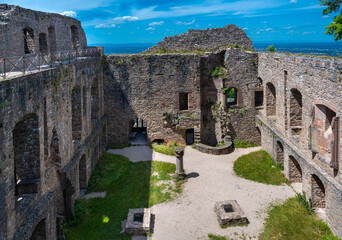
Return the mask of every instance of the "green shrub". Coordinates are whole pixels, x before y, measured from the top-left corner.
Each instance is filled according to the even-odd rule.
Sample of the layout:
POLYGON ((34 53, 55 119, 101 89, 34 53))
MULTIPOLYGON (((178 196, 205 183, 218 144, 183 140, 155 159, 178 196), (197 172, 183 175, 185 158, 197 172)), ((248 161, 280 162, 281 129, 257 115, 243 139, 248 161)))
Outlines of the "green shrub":
POLYGON ((268 51, 273 52, 277 51, 276 50, 273 44, 268 46, 268 51))
POLYGON ((305 193, 303 190, 302 194, 298 193, 296 194, 296 198, 299 203, 303 206, 305 207, 309 214, 312 214, 314 212, 312 206, 312 200, 310 197, 308 201, 305 193))
POLYGON ((226 70, 222 67, 217 67, 212 71, 211 76, 214 77, 226 78, 225 71, 226 70))

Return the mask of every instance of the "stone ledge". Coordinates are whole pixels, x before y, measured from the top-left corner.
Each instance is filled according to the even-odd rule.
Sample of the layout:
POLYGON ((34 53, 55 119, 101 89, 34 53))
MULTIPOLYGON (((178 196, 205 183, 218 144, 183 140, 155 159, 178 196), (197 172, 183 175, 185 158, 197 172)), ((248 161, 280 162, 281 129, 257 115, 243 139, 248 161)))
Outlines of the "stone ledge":
POLYGON ((228 154, 232 152, 233 150, 233 146, 232 142, 226 142, 224 145, 220 146, 211 146, 203 144, 202 143, 196 144, 196 148, 201 152, 214 155, 219 155, 228 154))

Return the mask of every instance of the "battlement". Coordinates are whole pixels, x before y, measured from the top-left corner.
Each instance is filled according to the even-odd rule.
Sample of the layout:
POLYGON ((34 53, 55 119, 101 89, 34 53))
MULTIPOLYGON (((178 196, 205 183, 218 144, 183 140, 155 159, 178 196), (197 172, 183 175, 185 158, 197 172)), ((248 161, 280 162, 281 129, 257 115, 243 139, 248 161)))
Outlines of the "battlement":
POLYGON ((84 49, 87 45, 86 37, 81 25, 80 21, 73 18, 53 13, 49 13, 31 10, 12 5, 0 4, 0 57, 19 56, 30 54, 59 52, 63 51, 84 49))

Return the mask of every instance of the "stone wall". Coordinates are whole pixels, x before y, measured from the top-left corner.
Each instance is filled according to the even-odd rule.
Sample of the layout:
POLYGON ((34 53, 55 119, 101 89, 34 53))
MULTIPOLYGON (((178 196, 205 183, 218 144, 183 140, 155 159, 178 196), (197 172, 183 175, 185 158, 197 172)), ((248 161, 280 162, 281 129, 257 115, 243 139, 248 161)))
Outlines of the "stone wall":
MULTIPOLYGON (((341 139, 341 132, 334 134, 331 127, 334 117, 340 117, 342 112, 341 83, 341 62, 324 59, 289 56, 278 54, 259 53, 259 62, 258 73, 263 83, 264 91, 270 93, 269 89, 274 88, 274 96, 267 98, 267 93, 264 105, 267 109, 261 109, 257 118, 257 125, 261 130, 263 148, 271 154, 276 161, 283 153, 285 175, 292 182, 302 183, 302 187, 308 197, 312 198, 314 207, 324 209, 326 214, 326 220, 334 233, 341 237, 342 211, 341 158, 336 166, 331 164, 332 156, 332 147, 336 144, 335 139, 341 139), (282 152, 277 146, 280 142, 283 147, 282 152), (267 110, 274 109, 272 114, 267 110)), ((341 152, 341 145, 337 147, 341 152)))
POLYGON ((82 156, 86 161, 86 175, 80 178, 87 181, 106 145, 106 123, 104 115, 103 98, 103 62, 101 57, 74 63, 32 74, 26 75, 0 82, 0 155, 1 159, 0 188, 1 197, 0 208, 0 239, 27 239, 37 226, 47 225, 47 239, 56 239, 56 215, 70 215, 74 205, 74 200, 79 196, 80 190, 79 162, 82 156), (76 142, 73 138, 72 114, 73 104, 73 89, 80 89, 80 107, 78 107, 79 115, 77 130, 80 135, 76 142), (92 94, 91 89, 94 83, 98 84, 97 103, 98 112, 96 118, 91 117, 92 94), (66 198, 68 205, 64 204, 66 198), (27 153, 32 153, 30 157, 27 153))
POLYGON ((256 91, 260 91, 262 87, 260 80, 257 76, 258 55, 255 53, 247 52, 240 49, 229 48, 224 51, 217 54, 215 59, 209 59, 209 63, 207 68, 206 74, 202 80, 202 97, 203 101, 202 108, 202 119, 204 119, 202 130, 202 142, 211 145, 215 145, 223 140, 224 136, 229 135, 234 139, 251 142, 256 144, 260 144, 260 134, 255 126, 255 116, 258 110, 255 106, 254 96, 256 91), (227 91, 234 87, 237 92, 236 101, 235 105, 227 106, 227 91), (224 76, 212 77, 211 74, 214 69, 220 66, 224 68, 224 76))
POLYGON ((232 45, 237 44, 241 47, 247 49, 253 49, 253 44, 251 40, 247 36, 245 32, 240 28, 236 26, 231 24, 226 26, 225 28, 217 28, 202 30, 193 30, 191 29, 186 33, 169 37, 165 37, 165 39, 156 45, 145 51, 150 53, 158 51, 160 49, 167 51, 197 50, 200 49, 210 50, 225 45, 232 45))
POLYGON ((199 128, 200 124, 200 57, 194 54, 159 54, 155 55, 146 54, 142 55, 110 55, 106 57, 104 89, 106 102, 104 107, 108 117, 108 133, 109 145, 116 144, 127 143, 130 130, 130 121, 138 118, 143 120, 147 125, 147 135, 150 142, 156 139, 162 139, 166 141, 176 141, 181 143, 185 143, 185 135, 186 129, 199 128), (180 110, 180 106, 179 99, 180 93, 188 93, 188 110, 180 110), (173 125, 167 121, 178 122, 173 125))
POLYGON ((57 14, 35 11, 12 5, 0 4, 0 57, 17 56, 21 56, 27 54, 33 54, 65 51, 77 49, 84 49, 87 45, 86 37, 79 21, 73 18, 57 14))

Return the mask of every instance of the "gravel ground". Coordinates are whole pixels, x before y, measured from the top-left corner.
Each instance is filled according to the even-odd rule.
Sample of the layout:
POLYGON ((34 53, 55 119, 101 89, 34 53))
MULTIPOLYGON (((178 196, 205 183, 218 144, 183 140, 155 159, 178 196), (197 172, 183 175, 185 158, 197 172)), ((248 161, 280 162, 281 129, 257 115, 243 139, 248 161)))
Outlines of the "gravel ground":
MULTIPOLYGON (((155 218, 153 234, 149 239, 158 240, 185 240, 208 239, 208 233, 216 235, 225 236, 231 239, 256 239, 259 234, 263 229, 266 212, 271 203, 284 201, 286 199, 295 195, 294 189, 286 185, 280 186, 266 185, 241 178, 236 176, 233 170, 233 164, 236 159, 241 156, 261 149, 259 148, 237 149, 232 154, 218 156, 202 153, 190 147, 186 147, 184 158, 184 166, 186 173, 191 176, 185 184, 182 195, 173 201, 156 205, 151 208, 155 218), (249 219, 250 225, 242 227, 230 227, 223 229, 219 226, 216 215, 214 211, 214 203, 225 200, 237 200, 243 210, 249 219)), ((130 158, 131 161, 145 161, 149 158, 155 160, 175 163, 176 158, 154 153, 151 149, 149 153, 147 147, 132 147, 123 149, 109 150, 110 153, 121 154, 130 158)))

